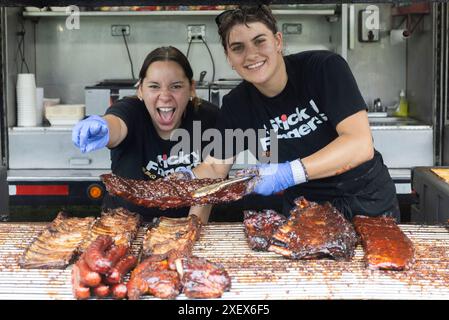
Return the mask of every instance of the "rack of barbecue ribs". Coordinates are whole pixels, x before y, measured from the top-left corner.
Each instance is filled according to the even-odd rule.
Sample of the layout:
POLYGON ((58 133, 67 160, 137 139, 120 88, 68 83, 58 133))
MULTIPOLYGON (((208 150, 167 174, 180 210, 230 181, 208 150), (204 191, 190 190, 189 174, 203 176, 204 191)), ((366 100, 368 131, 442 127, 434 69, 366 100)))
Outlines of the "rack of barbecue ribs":
POLYGON ((110 209, 102 213, 101 217, 95 221, 95 222, 81 246, 81 251, 84 251, 98 236, 105 235, 112 237, 116 245, 125 245, 129 247, 137 234, 141 221, 140 215, 131 212, 124 208, 118 208, 114 209, 110 209))
POLYGON ((295 199, 296 206, 290 211, 291 215, 287 222, 281 226, 273 235, 271 244, 268 250, 292 259, 308 259, 331 258, 338 260, 344 260, 348 261, 353 257, 356 244, 358 240, 357 235, 351 223, 347 221, 339 211, 329 203, 321 205, 317 203, 308 201, 302 197, 295 199))
POLYGON ((20 266, 24 268, 62 269, 68 266, 73 258, 78 252, 81 244, 87 236, 92 225, 95 219, 94 217, 79 218, 73 217, 68 217, 66 213, 60 212, 50 225, 40 233, 40 234, 31 244, 24 253, 19 262, 20 266))
POLYGON ((127 292, 129 300, 137 300, 141 295, 149 294, 162 299, 172 299, 179 295, 181 288, 181 284, 179 276, 176 270, 170 269, 168 261, 165 255, 153 255, 144 260, 132 271, 130 279, 127 285, 127 292))
POLYGON ((191 256, 178 259, 175 263, 182 282, 183 292, 187 298, 197 298, 201 299, 220 298, 225 291, 229 291, 231 287, 231 280, 227 272, 221 264, 211 262, 203 258, 191 256))
POLYGON ((132 271, 130 279, 126 286, 129 300, 137 300, 141 295, 149 294, 161 299, 175 299, 180 293, 184 293, 188 298, 220 298, 225 291, 229 291, 231 286, 231 280, 227 272, 221 264, 211 262, 203 258, 193 257, 185 257, 177 259, 173 265, 169 263, 166 255, 152 255, 144 260, 132 271))
POLYGON ((161 209, 184 207, 199 205, 214 204, 235 201, 240 199, 247 194, 247 186, 250 180, 235 183, 218 190, 199 197, 194 197, 193 192, 200 188, 224 181, 225 179, 160 179, 149 181, 126 179, 113 174, 104 174, 100 176, 109 193, 123 198, 137 205, 145 207, 157 207, 161 209))
POLYGON ((267 209, 260 212, 251 210, 244 211, 244 220, 243 222, 248 243, 251 249, 261 251, 267 251, 271 243, 271 239, 274 232, 282 225, 286 222, 286 217, 277 213, 276 211, 267 209))
POLYGON ((152 227, 147 232, 144 237, 143 244, 143 248, 141 254, 141 258, 143 259, 152 255, 168 255, 170 264, 177 258, 185 256, 190 256, 195 242, 199 238, 201 230, 201 223, 198 217, 194 215, 191 215, 183 218, 175 218, 161 217, 156 219, 152 227))
POLYGON ((368 268, 372 269, 395 270, 408 270, 414 261, 414 251, 412 242, 402 231, 395 222, 394 218, 386 217, 377 217, 355 216, 353 220, 357 233, 360 235, 365 252, 365 260, 368 268))

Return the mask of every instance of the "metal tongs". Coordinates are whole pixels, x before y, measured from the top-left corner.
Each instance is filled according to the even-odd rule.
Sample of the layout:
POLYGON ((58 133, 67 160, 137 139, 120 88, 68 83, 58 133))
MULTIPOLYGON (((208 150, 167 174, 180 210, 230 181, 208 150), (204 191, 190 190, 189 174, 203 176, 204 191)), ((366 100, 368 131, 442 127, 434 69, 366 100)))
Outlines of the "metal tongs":
POLYGON ((226 180, 200 188, 196 190, 192 193, 192 197, 195 198, 206 196, 210 194, 214 193, 232 184, 240 182, 246 181, 255 177, 255 175, 246 175, 248 176, 244 176, 226 180))

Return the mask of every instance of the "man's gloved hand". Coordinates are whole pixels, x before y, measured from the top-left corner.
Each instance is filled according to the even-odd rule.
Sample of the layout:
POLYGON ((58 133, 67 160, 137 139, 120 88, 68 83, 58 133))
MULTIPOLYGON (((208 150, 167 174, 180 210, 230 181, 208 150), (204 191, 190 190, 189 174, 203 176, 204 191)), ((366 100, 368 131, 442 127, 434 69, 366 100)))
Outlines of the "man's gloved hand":
POLYGON ((72 140, 75 146, 79 148, 83 154, 84 153, 100 149, 104 147, 108 144, 109 140, 109 131, 107 123, 105 119, 97 115, 92 115, 76 124, 72 131, 72 140))
POLYGON ((265 195, 270 195, 281 191, 290 187, 307 181, 308 179, 304 168, 300 160, 293 160, 295 161, 276 164, 265 164, 257 166, 259 177, 255 183, 253 191, 258 194, 265 195))

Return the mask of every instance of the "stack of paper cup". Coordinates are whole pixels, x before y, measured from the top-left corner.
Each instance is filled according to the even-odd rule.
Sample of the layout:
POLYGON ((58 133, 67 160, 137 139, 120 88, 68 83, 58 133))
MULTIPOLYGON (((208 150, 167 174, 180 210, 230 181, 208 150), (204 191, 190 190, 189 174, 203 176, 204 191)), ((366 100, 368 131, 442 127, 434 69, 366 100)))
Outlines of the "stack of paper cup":
POLYGON ((36 87, 35 78, 34 74, 18 74, 17 84, 16 88, 17 98, 18 122, 18 126, 36 126, 37 122, 36 109, 36 87))

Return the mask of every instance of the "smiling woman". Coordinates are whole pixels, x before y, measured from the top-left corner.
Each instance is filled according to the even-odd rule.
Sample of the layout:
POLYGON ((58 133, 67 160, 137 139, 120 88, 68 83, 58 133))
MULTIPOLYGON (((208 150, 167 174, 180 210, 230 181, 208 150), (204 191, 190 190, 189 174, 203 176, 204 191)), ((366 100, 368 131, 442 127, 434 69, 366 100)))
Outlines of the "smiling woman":
MULTIPOLYGON (((399 218, 399 210, 395 192, 395 187, 381 156, 374 148, 364 100, 348 65, 342 57, 330 51, 306 51, 284 56, 282 52, 283 38, 276 26, 276 21, 269 7, 264 5, 254 6, 244 6, 222 12, 216 19, 219 34, 229 63, 245 81, 224 96, 216 126, 223 137, 227 130, 262 130, 266 132, 275 131, 274 138, 267 138, 258 146, 248 149, 257 150, 255 154, 260 161, 264 153, 278 160, 277 163, 264 163, 247 171, 259 173, 259 178, 254 187, 255 194, 267 196, 283 191, 284 213, 288 215, 297 197, 304 196, 308 201, 321 202, 329 201, 349 219, 357 215, 367 215, 372 216, 385 215, 399 218)), ((237 153, 236 144, 225 147, 233 151, 225 156, 214 153, 193 171, 200 178, 213 178, 226 176, 237 153)))
MULTIPOLYGON (((105 147, 111 148, 112 172, 121 177, 139 180, 159 179, 179 170, 191 169, 201 162, 202 149, 206 146, 191 141, 182 145, 187 147, 172 153, 178 141, 171 141, 170 137, 177 130, 187 131, 193 140, 193 121, 199 121, 202 132, 214 126, 218 111, 218 107, 195 97, 195 84, 191 67, 185 55, 174 47, 160 47, 149 53, 143 63, 139 75, 138 86, 135 97, 127 97, 110 106, 104 116, 94 115, 78 123, 73 129, 72 140, 83 153, 105 147)), ((120 198, 107 194, 104 199, 104 207, 108 208, 123 207, 141 214, 148 220, 161 215, 174 217, 185 216, 189 212, 188 208, 161 211, 157 209, 140 207, 120 198)), ((205 223, 208 218, 208 212, 199 217, 205 223)))

